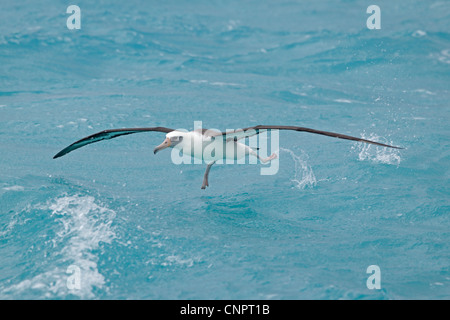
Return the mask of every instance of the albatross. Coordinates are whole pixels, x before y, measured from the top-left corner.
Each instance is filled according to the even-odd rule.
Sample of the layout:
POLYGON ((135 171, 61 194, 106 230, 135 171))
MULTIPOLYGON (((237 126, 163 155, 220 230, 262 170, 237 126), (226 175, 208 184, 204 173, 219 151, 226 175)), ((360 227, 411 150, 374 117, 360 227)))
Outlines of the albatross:
POLYGON ((162 127, 134 128, 112 129, 102 131, 83 138, 71 144, 56 154, 53 159, 59 158, 75 150, 87 145, 104 140, 108 140, 121 136, 143 132, 159 132, 166 133, 166 138, 161 144, 154 148, 154 155, 165 148, 174 148, 189 156, 205 161, 207 165, 202 184, 201 189, 205 189, 209 185, 208 180, 210 169, 218 160, 223 160, 228 159, 237 160, 247 155, 251 155, 257 157, 262 163, 266 163, 278 157, 275 153, 265 158, 261 157, 255 150, 243 143, 239 142, 239 140, 272 130, 287 130, 317 134, 342 139, 366 143, 389 148, 402 149, 401 147, 393 146, 352 136, 331 132, 295 126, 259 125, 233 131, 229 131, 223 132, 214 130, 202 129, 197 129, 189 132, 162 127), (209 153, 203 152, 213 142, 219 143, 222 146, 220 152, 209 153))

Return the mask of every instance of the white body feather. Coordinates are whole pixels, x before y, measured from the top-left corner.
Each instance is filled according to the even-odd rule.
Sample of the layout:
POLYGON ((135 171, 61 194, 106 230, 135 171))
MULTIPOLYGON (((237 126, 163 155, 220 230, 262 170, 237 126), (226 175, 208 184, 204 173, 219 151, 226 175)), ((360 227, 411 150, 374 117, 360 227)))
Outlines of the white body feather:
POLYGON ((204 161, 208 163, 219 160, 238 160, 244 157, 248 154, 257 154, 249 147, 242 143, 231 140, 227 141, 220 136, 216 138, 210 136, 206 136, 197 131, 186 132, 174 131, 166 135, 169 138, 177 136, 183 137, 182 141, 173 146, 176 149, 180 150, 184 154, 204 161))

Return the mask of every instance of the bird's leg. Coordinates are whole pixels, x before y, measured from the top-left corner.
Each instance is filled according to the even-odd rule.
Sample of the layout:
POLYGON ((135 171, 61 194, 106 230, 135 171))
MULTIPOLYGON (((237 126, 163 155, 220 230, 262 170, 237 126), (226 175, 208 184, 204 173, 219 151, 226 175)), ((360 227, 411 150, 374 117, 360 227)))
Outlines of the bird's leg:
POLYGON ((208 185, 209 187, 208 180, 209 172, 211 168, 211 166, 217 161, 212 161, 214 162, 209 163, 207 166, 203 179, 203 183, 201 189, 205 189, 208 185))
POLYGON ((277 154, 275 153, 272 154, 272 155, 266 158, 263 158, 258 155, 257 156, 259 160, 263 163, 266 163, 272 160, 277 158, 277 154))
POLYGON ((258 158, 262 163, 266 163, 272 160, 277 158, 277 154, 275 153, 266 158, 262 158, 258 153, 249 147, 247 147, 247 152, 251 155, 252 155, 258 158))

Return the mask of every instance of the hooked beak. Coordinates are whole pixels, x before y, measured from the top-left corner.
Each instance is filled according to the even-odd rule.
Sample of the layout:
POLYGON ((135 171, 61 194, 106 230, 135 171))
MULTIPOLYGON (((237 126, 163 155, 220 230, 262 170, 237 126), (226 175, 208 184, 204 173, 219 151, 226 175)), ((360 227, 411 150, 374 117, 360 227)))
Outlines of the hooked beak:
POLYGON ((155 154, 161 150, 166 149, 164 148, 170 147, 171 143, 170 139, 168 138, 166 138, 163 143, 158 146, 154 149, 154 154, 155 154))

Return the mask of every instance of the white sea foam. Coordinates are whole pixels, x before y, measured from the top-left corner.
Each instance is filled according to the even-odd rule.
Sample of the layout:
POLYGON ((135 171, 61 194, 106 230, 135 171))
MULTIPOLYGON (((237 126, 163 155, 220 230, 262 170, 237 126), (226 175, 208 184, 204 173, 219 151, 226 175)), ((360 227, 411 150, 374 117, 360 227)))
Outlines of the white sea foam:
MULTIPOLYGON (((361 161, 369 161, 386 164, 399 165, 401 161, 400 153, 399 149, 396 149, 373 145, 373 144, 362 143, 358 143, 355 147, 351 147, 358 152, 358 159, 361 161)), ((369 135, 365 134, 360 135, 364 139, 378 142, 393 145, 395 144, 391 141, 389 141, 373 133, 369 135)))
POLYGON ((429 95, 436 95, 436 93, 430 91, 425 89, 417 89, 412 92, 423 93, 429 95))
POLYGON ((308 165, 307 161, 308 157, 303 150, 301 155, 296 155, 293 151, 284 148, 280 148, 280 150, 289 154, 293 160, 295 165, 295 170, 294 177, 290 180, 295 183, 296 183, 296 187, 300 189, 304 189, 307 187, 314 187, 317 183, 317 181, 311 166, 308 165))
POLYGON ((215 82, 211 82, 207 80, 197 80, 193 79, 195 80, 190 80, 191 83, 200 84, 208 84, 214 86, 233 86, 231 87, 241 86, 241 84, 228 82, 221 82, 217 81, 215 82))
POLYGON ((349 103, 349 104, 354 102, 354 101, 347 99, 336 99, 333 101, 341 103, 349 103))
POLYGON ((417 30, 413 32, 412 35, 414 37, 422 37, 427 35, 427 33, 425 31, 421 30, 417 30))
POLYGON ((23 186, 15 185, 14 186, 6 187, 3 188, 3 190, 8 191, 24 191, 24 187, 23 186))
POLYGON ((184 259, 181 257, 177 255, 171 255, 167 257, 165 262, 162 263, 163 266, 171 265, 175 264, 176 265, 182 266, 191 267, 194 265, 194 259, 190 258, 184 259))
POLYGON ((105 281, 104 276, 99 273, 97 265, 98 259, 97 253, 103 243, 110 243, 116 237, 111 225, 112 221, 116 215, 114 211, 96 203, 95 198, 90 196, 76 196, 63 196, 43 205, 36 206, 36 209, 51 209, 51 215, 60 223, 60 229, 49 244, 54 246, 49 251, 55 251, 47 257, 51 262, 53 256, 58 259, 56 266, 49 266, 49 270, 30 279, 24 280, 3 290, 0 295, 4 297, 28 294, 33 290, 38 290, 46 298, 61 298, 70 294, 84 298, 94 298, 93 289, 104 287, 105 281), (69 289, 68 280, 71 275, 68 271, 69 266, 75 266, 80 272, 80 288, 69 289))
POLYGON ((450 64, 450 49, 445 49, 440 52, 437 57, 439 61, 448 64, 450 64))

